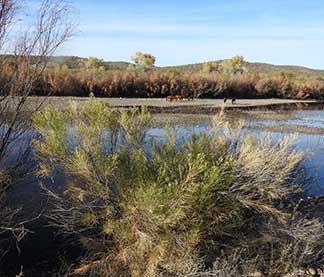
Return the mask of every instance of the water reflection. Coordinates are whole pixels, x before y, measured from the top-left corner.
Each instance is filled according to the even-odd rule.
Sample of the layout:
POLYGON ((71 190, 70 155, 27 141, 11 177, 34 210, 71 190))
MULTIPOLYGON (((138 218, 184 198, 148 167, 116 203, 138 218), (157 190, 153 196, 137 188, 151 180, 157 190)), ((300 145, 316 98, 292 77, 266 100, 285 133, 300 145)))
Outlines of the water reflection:
MULTIPOLYGON (((289 112, 289 119, 283 120, 267 119, 262 121, 262 116, 255 120, 252 119, 247 122, 247 129, 251 131, 254 135, 262 137, 268 136, 270 131, 272 134, 272 139, 275 141, 285 136, 292 136, 297 133, 296 144, 297 149, 304 151, 307 159, 305 164, 307 175, 307 177, 312 178, 313 183, 308 192, 311 195, 324 195, 324 110, 314 110, 312 111, 297 111, 289 112), (279 125, 283 127, 278 130, 270 128, 279 125), (303 129, 300 127, 306 128, 311 133, 303 133, 303 129), (268 128, 260 130, 257 126, 267 126, 268 128), (317 130, 323 129, 323 134, 317 130), (287 126, 290 128, 283 128, 287 126), (313 135, 311 132, 313 129, 313 135)), ((206 119, 197 124, 197 122, 192 126, 177 124, 174 128, 178 135, 180 142, 186 142, 193 133, 205 132, 211 134, 211 128, 210 121, 206 119)), ((148 137, 152 137, 160 139, 163 143, 166 137, 166 130, 163 128, 151 128, 148 133, 148 137)), ((236 120, 234 116, 231 120, 236 120)))

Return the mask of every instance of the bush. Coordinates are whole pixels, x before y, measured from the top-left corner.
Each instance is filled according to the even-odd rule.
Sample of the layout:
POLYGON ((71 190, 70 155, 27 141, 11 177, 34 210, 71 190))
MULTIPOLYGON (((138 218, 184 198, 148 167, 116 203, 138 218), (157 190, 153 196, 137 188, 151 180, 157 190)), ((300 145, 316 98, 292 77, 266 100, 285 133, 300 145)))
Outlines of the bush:
MULTIPOLYGON (((96 276, 202 276, 211 270, 220 270, 219 259, 239 253, 237 259, 249 261, 253 269, 281 276, 303 266, 314 258, 318 244, 314 242, 323 235, 321 223, 317 223, 318 229, 312 229, 312 240, 306 233, 310 222, 284 209, 278 204, 288 200, 300 188, 302 177, 301 166, 304 154, 296 151, 288 138, 274 143, 270 138, 255 138, 244 130, 242 122, 232 123, 226 120, 226 114, 222 113, 213 120, 213 135, 194 134, 187 143, 178 145, 176 133, 168 131, 166 143, 154 139, 148 140, 146 133, 151 124, 151 117, 145 108, 121 112, 111 109, 96 99, 92 99, 80 110, 74 104, 65 112, 47 109, 34 115, 35 126, 44 139, 35 142, 40 167, 38 173, 50 177, 58 167, 65 172, 67 183, 63 195, 47 190, 52 199, 52 206, 49 216, 53 225, 59 227, 64 234, 77 236, 79 242, 90 254, 74 268, 74 274, 92 274, 96 276)), ((238 263, 235 270, 243 275, 249 273, 246 264, 238 263)), ((229 271, 233 264, 225 266, 229 271)))

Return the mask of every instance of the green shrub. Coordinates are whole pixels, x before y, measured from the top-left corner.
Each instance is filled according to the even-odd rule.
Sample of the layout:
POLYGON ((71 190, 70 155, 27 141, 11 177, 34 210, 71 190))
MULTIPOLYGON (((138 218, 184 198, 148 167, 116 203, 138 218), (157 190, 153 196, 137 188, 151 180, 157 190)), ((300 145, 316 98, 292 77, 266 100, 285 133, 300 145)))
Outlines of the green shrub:
MULTIPOLYGON (((257 139, 242 129, 243 123, 238 122, 234 125, 226 120, 224 112, 213 120, 213 135, 195 134, 187 142, 177 146, 177 135, 169 131, 166 142, 155 139, 147 140, 145 134, 152 120, 146 109, 121 112, 111 109, 96 99, 92 99, 79 111, 74 104, 67 112, 47 110, 34 114, 35 126, 44 139, 34 142, 40 164, 39 175, 51 175, 54 169, 60 167, 66 175, 67 183, 63 196, 47 190, 52 199, 52 207, 49 216, 53 224, 60 227, 65 234, 74 234, 90 255, 75 268, 74 274, 91 274, 98 276, 172 276, 198 275, 212 268, 217 259, 240 251, 241 257, 253 262, 253 268, 265 272, 271 267, 281 274, 289 272, 302 265, 305 259, 293 261, 288 254, 297 253, 295 248, 287 248, 287 241, 294 242, 296 238, 288 232, 296 220, 289 212, 282 210, 278 204, 295 192, 300 180, 300 166, 303 160, 303 154, 294 150, 288 138, 273 143, 271 139, 257 139), (282 261, 280 253, 285 248, 287 258, 282 261), (275 244, 279 251, 270 251, 275 244)), ((304 248, 303 237, 298 236, 299 250, 304 248)), ((315 245, 307 253, 314 253, 315 245)), ((238 270, 244 270, 242 265, 238 270)))

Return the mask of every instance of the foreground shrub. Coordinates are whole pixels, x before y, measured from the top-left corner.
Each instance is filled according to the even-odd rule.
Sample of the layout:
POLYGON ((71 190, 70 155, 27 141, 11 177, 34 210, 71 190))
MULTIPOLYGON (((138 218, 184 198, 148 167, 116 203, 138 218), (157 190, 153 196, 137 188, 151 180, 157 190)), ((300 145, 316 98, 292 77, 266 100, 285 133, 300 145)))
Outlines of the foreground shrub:
POLYGON ((83 258, 72 273, 97 276, 216 276, 220 272, 247 275, 257 270, 275 276, 289 273, 314 261, 318 256, 319 243, 314 243, 323 235, 321 222, 317 222, 309 237, 311 222, 296 214, 282 208, 281 204, 297 192, 302 178, 301 164, 303 160, 302 153, 295 151, 288 139, 273 142, 270 138, 255 138, 244 129, 242 122, 233 123, 226 121, 226 116, 222 113, 213 120, 213 134, 193 134, 187 143, 178 144, 176 133, 169 131, 165 142, 154 138, 149 139, 146 133, 152 122, 150 114, 145 109, 120 112, 109 108, 99 101, 92 99, 80 110, 74 104, 65 112, 47 109, 34 115, 35 127, 44 139, 34 142, 40 165, 39 175, 54 176, 58 169, 65 173, 67 182, 63 195, 47 189, 52 201, 52 207, 48 215, 53 225, 66 235, 73 235, 89 254, 87 258, 83 258), (235 264, 224 257, 232 257, 238 256, 235 264))

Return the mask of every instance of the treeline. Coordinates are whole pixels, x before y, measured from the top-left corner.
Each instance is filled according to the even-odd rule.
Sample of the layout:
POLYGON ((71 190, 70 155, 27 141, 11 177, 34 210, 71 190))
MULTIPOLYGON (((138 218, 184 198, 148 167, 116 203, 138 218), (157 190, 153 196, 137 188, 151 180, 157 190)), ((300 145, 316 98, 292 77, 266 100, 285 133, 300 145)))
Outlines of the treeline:
POLYGON ((319 80, 303 81, 292 77, 283 73, 277 76, 270 76, 247 73, 230 75, 216 72, 208 73, 204 73, 188 74, 171 71, 152 70, 147 72, 123 71, 84 70, 54 69, 47 72, 46 76, 39 80, 35 88, 34 95, 42 95, 50 93, 57 96, 88 96, 91 92, 97 97, 149 97, 162 98, 171 95, 180 95, 184 97, 205 98, 221 98, 225 97, 248 98, 280 98, 303 99, 322 99, 324 92, 324 82, 319 80))
MULTIPOLYGON (((222 98, 226 97, 245 98, 279 98, 302 99, 313 99, 322 100, 324 93, 324 79, 319 78, 307 79, 297 78, 294 74, 285 72, 270 74, 264 74, 247 71, 243 57, 237 56, 219 63, 208 62, 203 64, 202 69, 195 73, 188 73, 173 69, 165 69, 154 67, 155 57, 149 54, 137 52, 132 58, 133 63, 123 70, 111 70, 102 59, 91 58, 83 60, 78 68, 72 68, 65 64, 49 67, 43 75, 33 85, 32 95, 79 96, 87 97, 91 94, 97 97, 143 97, 162 98, 172 95, 179 95, 192 98, 222 98)), ((6 60, 0 75, 1 94, 10 94, 10 81, 16 69, 14 60, 6 60)))

